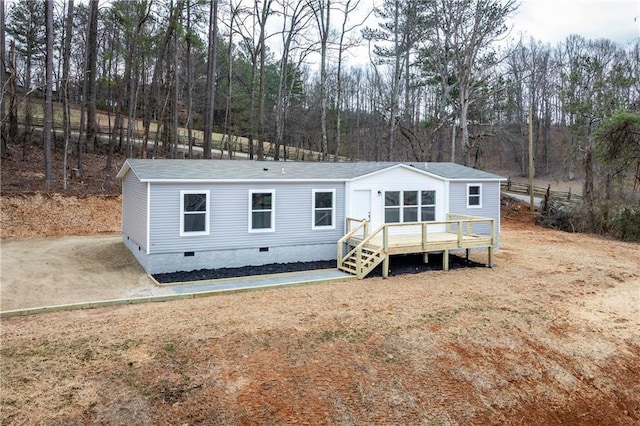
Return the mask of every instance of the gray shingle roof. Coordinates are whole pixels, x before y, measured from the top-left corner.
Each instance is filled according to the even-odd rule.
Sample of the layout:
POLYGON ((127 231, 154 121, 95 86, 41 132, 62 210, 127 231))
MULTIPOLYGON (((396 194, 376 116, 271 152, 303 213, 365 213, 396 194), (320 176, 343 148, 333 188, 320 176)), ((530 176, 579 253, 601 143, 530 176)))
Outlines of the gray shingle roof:
POLYGON ((392 167, 411 166, 420 171, 443 179, 454 180, 498 180, 505 179, 500 176, 453 163, 416 163, 370 162, 337 163, 331 162, 278 162, 231 160, 198 160, 128 159, 118 173, 118 178, 123 178, 130 169, 142 181, 203 181, 271 181, 286 180, 309 181, 344 181, 351 180, 392 167))

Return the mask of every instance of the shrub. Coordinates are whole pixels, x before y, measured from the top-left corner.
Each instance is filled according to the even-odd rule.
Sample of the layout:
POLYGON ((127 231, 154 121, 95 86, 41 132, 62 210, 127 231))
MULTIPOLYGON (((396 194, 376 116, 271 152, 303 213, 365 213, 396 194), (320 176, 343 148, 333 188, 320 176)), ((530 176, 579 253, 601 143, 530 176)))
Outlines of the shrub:
POLYGON ((609 224, 609 231, 617 238, 628 241, 640 241, 640 206, 622 206, 612 217, 609 224))

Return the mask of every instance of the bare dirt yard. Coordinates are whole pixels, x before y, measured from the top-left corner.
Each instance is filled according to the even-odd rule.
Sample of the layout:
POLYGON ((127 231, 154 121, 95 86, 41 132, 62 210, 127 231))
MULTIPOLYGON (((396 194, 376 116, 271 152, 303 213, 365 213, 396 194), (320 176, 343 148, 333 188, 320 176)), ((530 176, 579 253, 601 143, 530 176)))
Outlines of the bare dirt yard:
MULTIPOLYGON (((419 424, 436 425, 475 424, 640 425, 640 246, 588 235, 568 234, 536 227, 522 207, 510 203, 503 213, 501 248, 496 254, 495 267, 435 271, 386 279, 379 278, 223 295, 199 299, 4 318, 1 322, 1 424, 419 424)), ((18 202, 2 197, 2 310, 8 297, 27 303, 56 300, 62 294, 75 299, 106 297, 107 291, 131 292, 147 285, 143 271, 114 235, 81 236, 115 231, 108 222, 85 229, 75 221, 75 236, 24 239, 22 234, 5 235, 5 229, 16 217, 23 223, 36 221, 37 211, 23 206, 26 217, 11 214, 18 202), (4 292, 7 281, 20 283, 13 296, 4 292)), ((82 204, 101 207, 94 214, 116 218, 118 203, 105 204, 89 196, 82 204)), ((34 235, 60 235, 41 223, 34 235)), ((53 196, 47 213, 58 208, 53 196)))

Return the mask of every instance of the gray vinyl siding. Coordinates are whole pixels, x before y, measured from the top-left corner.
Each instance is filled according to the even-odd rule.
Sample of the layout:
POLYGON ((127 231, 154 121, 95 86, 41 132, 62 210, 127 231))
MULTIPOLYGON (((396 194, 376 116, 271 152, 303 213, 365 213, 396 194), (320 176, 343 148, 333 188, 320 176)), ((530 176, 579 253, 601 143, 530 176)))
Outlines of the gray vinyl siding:
POLYGON ((139 181, 133 172, 129 172, 123 180, 122 189, 122 228, 123 234, 144 250, 147 251, 147 184, 139 181))
POLYGON ((191 251, 195 252, 268 247, 280 247, 307 244, 335 243, 343 235, 344 225, 344 184, 321 183, 273 182, 260 184, 224 183, 190 184, 168 184, 152 183, 150 207, 151 211, 150 253, 175 253, 191 251), (210 190, 210 235, 194 236, 180 236, 180 190, 210 190), (263 232, 253 233, 248 230, 249 191, 275 190, 275 232, 263 232), (336 189, 336 202, 335 229, 312 230, 312 189, 336 189))
MULTIPOLYGON (((449 184, 449 213, 463 214, 495 219, 496 223, 496 232, 498 232, 500 213, 500 181, 479 182, 469 181, 464 182, 456 181, 449 184), (467 184, 482 185, 481 196, 481 208, 467 208, 467 184)), ((484 233, 490 232, 490 228, 488 224, 487 226, 478 226, 477 232, 484 233)))

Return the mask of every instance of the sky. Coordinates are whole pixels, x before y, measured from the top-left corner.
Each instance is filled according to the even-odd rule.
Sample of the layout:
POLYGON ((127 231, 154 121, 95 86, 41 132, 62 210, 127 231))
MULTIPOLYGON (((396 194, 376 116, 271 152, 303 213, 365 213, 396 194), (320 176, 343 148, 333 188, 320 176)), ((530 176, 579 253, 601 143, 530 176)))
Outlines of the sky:
MULTIPOLYGON (((576 34, 580 35, 587 39, 595 39, 606 38, 625 46, 640 37, 640 0, 520 0, 520 6, 507 23, 510 28, 510 32, 505 42, 515 42, 520 38, 527 44, 531 36, 538 41, 554 46, 564 41, 569 35, 576 34)), ((368 51, 365 45, 349 51, 346 60, 351 66, 359 66, 366 65, 369 61, 368 51)), ((377 26, 374 16, 370 16, 365 25, 373 28, 377 26)), ((370 8, 370 3, 366 0, 362 2, 364 9, 370 8)), ((379 6, 383 0, 375 0, 374 5, 379 6)))
POLYGON ((517 37, 521 32, 526 41, 531 36, 537 40, 554 45, 564 40, 571 34, 578 34, 587 39, 606 38, 622 44, 626 44, 640 36, 640 0, 522 0, 519 8, 512 21, 513 26, 512 35, 517 37))

